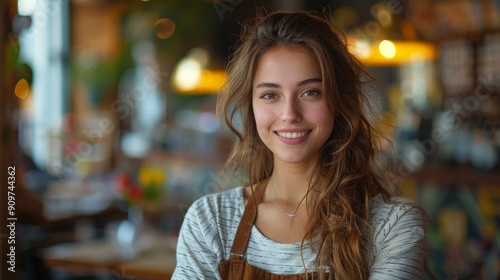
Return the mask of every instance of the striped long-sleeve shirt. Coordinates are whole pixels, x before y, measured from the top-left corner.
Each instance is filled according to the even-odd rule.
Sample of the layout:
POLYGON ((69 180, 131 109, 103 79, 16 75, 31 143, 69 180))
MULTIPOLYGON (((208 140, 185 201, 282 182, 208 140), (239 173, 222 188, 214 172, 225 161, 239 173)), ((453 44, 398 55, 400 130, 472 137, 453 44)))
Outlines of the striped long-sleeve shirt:
MULTIPOLYGON (((177 263, 172 279, 220 279, 218 268, 218 263, 229 258, 230 252, 235 234, 245 208, 243 186, 222 192, 208 195, 199 199, 192 204, 186 214, 180 233, 177 246, 177 263)), ((396 198, 390 203, 386 203, 380 195, 372 199, 370 208, 372 231, 371 240, 364 248, 370 271, 370 279, 422 279, 425 254, 425 220, 420 210, 408 204, 408 200, 400 197, 396 198)), ((300 253, 301 246, 300 242, 287 244, 279 243, 264 236, 257 228, 253 226, 245 257, 247 262, 255 266, 275 274, 291 274, 304 273, 304 263, 308 271, 313 270, 316 256, 306 243, 303 247, 302 257, 300 253)), ((319 236, 312 242, 319 242, 319 236)))

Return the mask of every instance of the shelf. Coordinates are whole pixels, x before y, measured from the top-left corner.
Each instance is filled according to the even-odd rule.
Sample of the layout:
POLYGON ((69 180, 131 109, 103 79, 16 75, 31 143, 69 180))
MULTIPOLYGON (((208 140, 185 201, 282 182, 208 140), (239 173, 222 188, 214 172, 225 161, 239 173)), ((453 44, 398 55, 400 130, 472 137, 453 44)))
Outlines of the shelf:
POLYGON ((432 181, 446 187, 458 187, 462 185, 471 185, 486 184, 500 186, 500 170, 496 169, 491 171, 479 171, 468 165, 447 166, 437 165, 426 165, 413 173, 410 178, 420 181, 432 181))

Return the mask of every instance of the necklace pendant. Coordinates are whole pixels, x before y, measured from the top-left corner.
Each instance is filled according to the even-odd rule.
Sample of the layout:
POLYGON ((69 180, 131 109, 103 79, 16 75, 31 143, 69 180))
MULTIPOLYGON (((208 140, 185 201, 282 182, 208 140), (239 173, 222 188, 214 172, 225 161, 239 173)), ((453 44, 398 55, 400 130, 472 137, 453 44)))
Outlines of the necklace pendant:
MULTIPOLYGON (((273 187, 273 191, 275 196, 273 200, 276 205, 290 218, 295 218, 297 215, 297 211, 298 209, 295 210, 295 213, 291 214, 286 211, 281 207, 282 206, 278 204, 276 200, 276 193, 273 187)), ((299 204, 300 206, 300 203, 299 204)))

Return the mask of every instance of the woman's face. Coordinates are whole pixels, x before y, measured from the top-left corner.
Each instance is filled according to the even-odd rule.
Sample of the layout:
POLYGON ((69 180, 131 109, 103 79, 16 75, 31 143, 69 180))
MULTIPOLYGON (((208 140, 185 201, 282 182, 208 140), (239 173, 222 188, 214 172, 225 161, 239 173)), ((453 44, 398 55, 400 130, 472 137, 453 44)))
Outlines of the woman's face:
POLYGON ((318 157, 322 147, 332 133, 334 121, 333 115, 327 107, 322 90, 322 77, 320 67, 317 61, 306 49, 299 47, 279 46, 266 51, 258 61, 252 87, 252 104, 257 128, 259 136, 265 145, 270 149, 274 156, 274 160, 289 163, 306 164, 314 162, 318 157))

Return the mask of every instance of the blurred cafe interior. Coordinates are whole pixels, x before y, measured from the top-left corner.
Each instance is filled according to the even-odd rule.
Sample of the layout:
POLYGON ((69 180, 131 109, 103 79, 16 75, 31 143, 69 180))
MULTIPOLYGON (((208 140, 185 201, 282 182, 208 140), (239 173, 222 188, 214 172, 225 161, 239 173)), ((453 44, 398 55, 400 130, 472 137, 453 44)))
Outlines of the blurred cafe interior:
POLYGON ((254 0, 1 0, 0 5, 0 82, 2 90, 0 100, 2 188, 2 224, 9 217, 17 218, 14 232, 2 225, 1 279, 169 279, 175 264, 175 244, 185 211, 194 200, 204 195, 236 186, 237 179, 220 171, 235 139, 215 116, 215 101, 225 78, 224 70, 245 20, 265 10, 312 10, 329 15, 346 33, 351 51, 381 79, 381 89, 375 104, 380 116, 373 121, 389 140, 380 153, 394 165, 394 182, 402 194, 420 203, 429 213, 428 249, 430 262, 437 279, 500 279, 500 0, 254 0), (15 236, 15 273, 8 270, 11 246, 6 237, 15 236), (15 177, 15 183, 3 176, 15 177))

